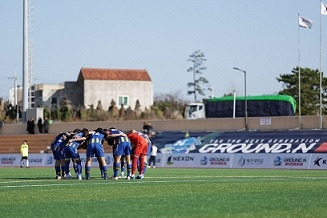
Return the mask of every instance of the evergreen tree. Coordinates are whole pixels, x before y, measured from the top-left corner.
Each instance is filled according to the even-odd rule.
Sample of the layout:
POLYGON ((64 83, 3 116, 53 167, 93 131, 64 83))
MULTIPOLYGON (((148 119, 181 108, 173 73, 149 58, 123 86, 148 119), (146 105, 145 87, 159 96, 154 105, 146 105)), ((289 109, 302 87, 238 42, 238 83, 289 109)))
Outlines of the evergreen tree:
MULTIPOLYGON (((320 75, 319 70, 314 70, 307 68, 301 68, 301 84, 300 82, 301 88, 300 92, 301 100, 301 115, 319 115, 320 103, 320 75)), ((298 103, 299 97, 299 78, 298 67, 292 69, 291 74, 281 74, 280 77, 276 78, 278 82, 283 82, 283 90, 278 93, 292 96, 298 103)), ((327 95, 327 79, 323 77, 322 84, 323 89, 322 94, 322 102, 323 114, 325 111, 325 107, 327 95)), ((299 105, 297 105, 297 114, 299 110, 299 105)))

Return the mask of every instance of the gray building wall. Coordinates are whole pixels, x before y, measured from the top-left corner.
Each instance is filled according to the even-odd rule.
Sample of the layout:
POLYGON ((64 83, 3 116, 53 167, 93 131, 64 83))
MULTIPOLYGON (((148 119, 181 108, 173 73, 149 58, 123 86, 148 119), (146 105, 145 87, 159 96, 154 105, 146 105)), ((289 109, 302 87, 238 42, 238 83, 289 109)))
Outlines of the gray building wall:
POLYGON ((129 105, 134 111, 135 105, 138 99, 141 105, 141 110, 148 108, 153 105, 153 87, 151 81, 137 81, 99 80, 84 80, 84 103, 85 107, 89 108, 89 106, 93 104, 95 108, 100 100, 104 110, 107 110, 110 106, 111 101, 114 100, 119 108, 117 96, 128 96, 129 100, 129 105))
POLYGON ((83 98, 83 83, 82 81, 72 82, 68 81, 70 82, 65 82, 64 85, 65 88, 59 93, 60 99, 59 103, 65 96, 71 101, 72 105, 76 106, 80 106, 84 105, 83 98))
POLYGON ((50 107, 48 108, 60 107, 60 103, 64 97, 67 97, 71 102, 73 106, 84 106, 88 109, 92 103, 95 108, 98 104, 98 101, 101 101, 104 111, 109 109, 111 101, 114 100, 119 108, 118 96, 127 96, 129 100, 129 105, 134 110, 136 102, 138 99, 141 105, 141 110, 148 109, 153 105, 153 86, 151 81, 130 81, 108 80, 84 80, 79 78, 76 82, 70 81, 57 85, 48 85, 40 84, 36 86, 35 99, 36 107, 50 107))
POLYGON ((37 84, 39 85, 35 85, 35 107, 51 107, 51 106, 53 103, 53 99, 58 98, 58 91, 63 89, 64 88, 64 84, 53 85, 47 84, 37 84))

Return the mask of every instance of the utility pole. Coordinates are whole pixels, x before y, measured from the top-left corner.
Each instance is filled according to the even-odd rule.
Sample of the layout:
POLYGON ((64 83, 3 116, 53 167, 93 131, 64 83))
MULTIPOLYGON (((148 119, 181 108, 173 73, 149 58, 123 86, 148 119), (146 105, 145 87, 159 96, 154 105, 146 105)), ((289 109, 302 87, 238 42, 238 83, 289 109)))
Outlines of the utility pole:
POLYGON ((13 77, 8 77, 8 79, 10 79, 14 80, 14 104, 16 107, 16 120, 18 124, 19 121, 19 113, 18 98, 17 82, 18 78, 19 79, 21 78, 16 76, 16 72, 15 72, 13 77))

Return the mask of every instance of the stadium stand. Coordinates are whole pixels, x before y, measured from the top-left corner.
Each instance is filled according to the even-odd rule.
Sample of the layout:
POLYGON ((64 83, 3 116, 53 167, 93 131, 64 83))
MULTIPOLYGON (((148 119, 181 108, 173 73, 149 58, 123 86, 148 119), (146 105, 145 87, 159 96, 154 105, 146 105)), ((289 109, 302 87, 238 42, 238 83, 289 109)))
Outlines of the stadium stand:
MULTIPOLYGON (((23 141, 27 140, 29 147, 29 152, 30 154, 35 153, 51 153, 50 146, 50 144, 56 135, 54 134, 23 134, 18 135, 1 135, 0 138, 0 154, 9 154, 20 153, 20 147, 23 141)), ((104 144, 105 153, 112 153, 112 149, 105 141, 104 144)), ((81 153, 85 153, 85 150, 82 149, 78 151, 81 153)))

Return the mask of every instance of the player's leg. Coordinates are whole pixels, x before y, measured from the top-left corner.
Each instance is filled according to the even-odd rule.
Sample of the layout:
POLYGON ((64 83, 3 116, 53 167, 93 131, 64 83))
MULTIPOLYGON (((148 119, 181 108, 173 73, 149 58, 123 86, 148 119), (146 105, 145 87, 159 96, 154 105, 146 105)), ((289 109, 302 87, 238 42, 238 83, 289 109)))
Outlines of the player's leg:
POLYGON ((93 143, 89 143, 86 151, 86 155, 85 172, 85 178, 87 181, 90 177, 91 164, 93 155, 94 155, 93 148, 94 148, 94 144, 93 143))
POLYGON ((87 159, 85 165, 85 178, 87 181, 90 177, 90 173, 91 167, 92 158, 91 157, 87 157, 87 159))
POLYGON ((125 167, 126 161, 125 155, 121 156, 121 178, 125 177, 124 176, 125 167))
POLYGON ((107 172, 108 168, 105 160, 105 157, 100 157, 99 160, 100 158, 100 163, 99 163, 102 167, 103 175, 103 177, 106 181, 108 178, 107 172))
POLYGON ((131 179, 134 179, 135 177, 135 173, 137 168, 139 157, 140 154, 136 151, 138 150, 136 148, 135 152, 132 157, 132 168, 131 175, 131 179))
POLYGON ((113 179, 117 180, 118 178, 118 174, 121 167, 121 155, 117 155, 119 154, 115 155, 114 164, 114 172, 113 179))
POLYGON ((144 176, 146 169, 148 159, 147 158, 147 154, 148 146, 145 146, 141 148, 141 153, 139 162, 140 166, 139 174, 138 178, 140 179, 144 179, 144 176))
POLYGON ((148 161, 148 156, 147 155, 143 155, 144 157, 144 165, 143 172, 140 173, 143 174, 143 177, 144 175, 146 172, 146 171, 148 164, 147 165, 148 161))
POLYGON ((55 167, 56 179, 61 179, 61 172, 60 165, 61 161, 58 159, 56 159, 55 162, 55 167))
POLYGON ((139 159, 140 165, 140 172, 142 173, 140 173, 138 178, 141 179, 145 178, 144 177, 144 173, 143 175, 144 171, 144 156, 146 155, 142 154, 141 154, 139 159))
POLYGON ((156 164, 156 156, 152 156, 153 164, 153 168, 157 167, 155 166, 156 164))
POLYGON ((131 156, 130 155, 126 155, 125 157, 127 169, 127 175, 126 179, 130 179, 131 175, 132 164, 131 161, 131 156))
POLYGON ((107 172, 107 165, 105 159, 105 155, 103 147, 103 145, 99 143, 95 146, 96 150, 95 148, 95 155, 96 155, 98 162, 99 160, 99 165, 101 166, 101 170, 103 173, 103 177, 105 180, 108 179, 107 172))
POLYGON ((71 179, 71 177, 69 173, 70 158, 67 158, 66 156, 65 161, 65 167, 64 165, 65 173, 65 178, 67 179, 71 179))
POLYGON ((101 178, 105 178, 104 177, 103 167, 101 163, 102 162, 100 157, 97 157, 99 169, 100 171, 101 178))
POLYGON ((73 160, 73 163, 76 163, 73 165, 75 165, 77 173, 77 178, 78 180, 82 180, 82 169, 81 160, 79 155, 78 152, 73 160))

